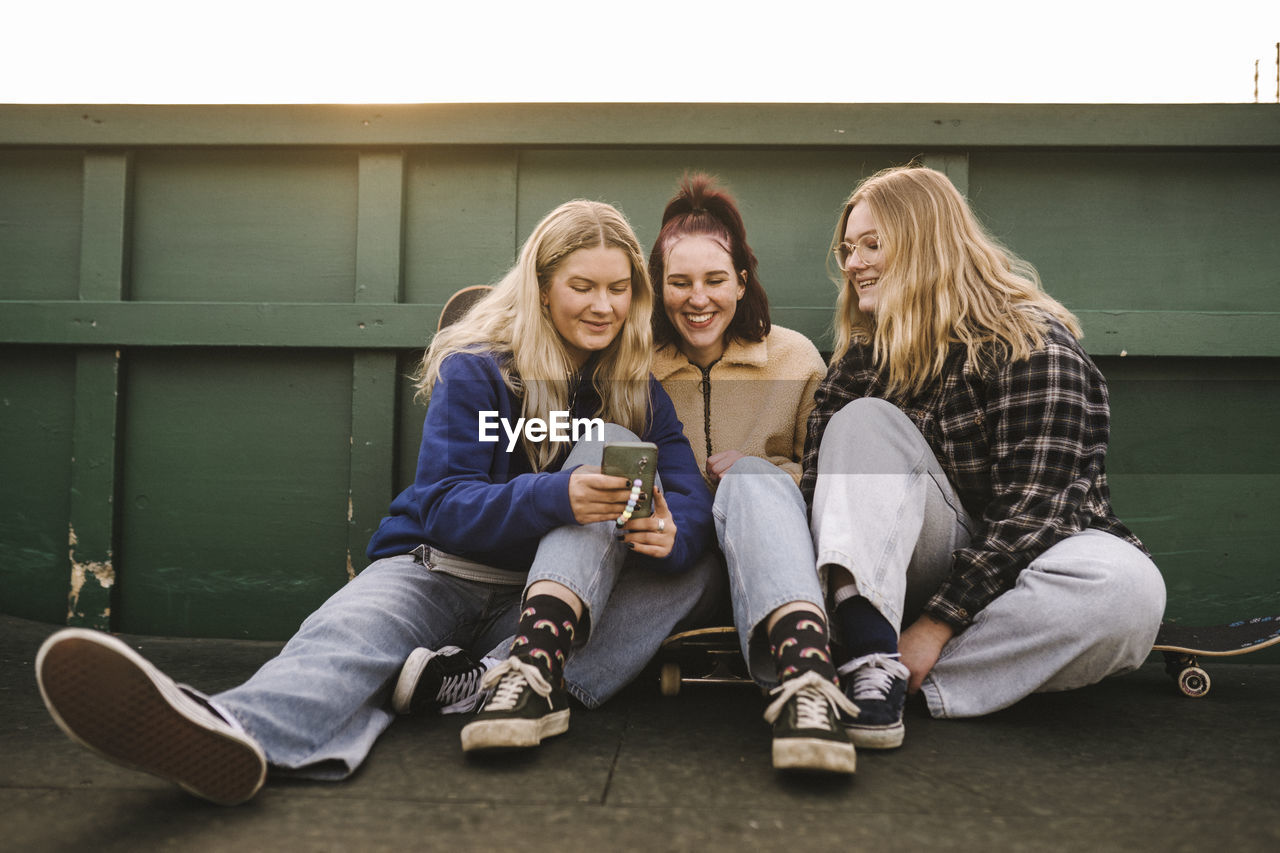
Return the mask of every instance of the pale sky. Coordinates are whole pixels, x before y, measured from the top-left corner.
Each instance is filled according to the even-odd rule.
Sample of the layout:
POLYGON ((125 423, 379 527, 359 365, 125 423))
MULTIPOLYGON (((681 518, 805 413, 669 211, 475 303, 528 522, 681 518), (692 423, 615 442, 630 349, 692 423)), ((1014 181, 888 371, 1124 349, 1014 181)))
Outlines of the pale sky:
POLYGON ((616 0, 450 0, 443 2, 388 0, 220 0, 214 3, 183 3, 178 0, 47 0, 8 5, 0 38, 0 103, 335 103, 540 101, 709 102, 1253 102, 1255 59, 1259 69, 1259 102, 1276 103, 1276 43, 1280 41, 1280 0, 1221 0, 1195 4, 1178 0, 1081 0, 1056 5, 1025 0, 917 0, 900 3, 817 0, 655 0, 627 3, 616 0))

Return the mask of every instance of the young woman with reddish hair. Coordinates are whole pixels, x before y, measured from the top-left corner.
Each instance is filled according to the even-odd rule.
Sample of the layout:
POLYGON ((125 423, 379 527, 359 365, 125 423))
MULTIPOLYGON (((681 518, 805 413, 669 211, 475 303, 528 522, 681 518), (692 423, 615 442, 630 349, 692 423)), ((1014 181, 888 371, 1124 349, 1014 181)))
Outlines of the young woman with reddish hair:
POLYGON ((685 176, 663 213, 662 226, 650 256, 650 273, 655 295, 653 373, 670 396, 714 496, 713 510, 719 553, 710 557, 726 564, 734 619, 751 675, 773 693, 765 718, 773 724, 773 765, 852 774, 855 751, 839 722, 840 713, 857 714, 838 688, 827 635, 827 624, 804 503, 798 484, 808 416, 825 366, 815 346, 803 334, 771 324, 768 301, 735 199, 706 175, 685 176))

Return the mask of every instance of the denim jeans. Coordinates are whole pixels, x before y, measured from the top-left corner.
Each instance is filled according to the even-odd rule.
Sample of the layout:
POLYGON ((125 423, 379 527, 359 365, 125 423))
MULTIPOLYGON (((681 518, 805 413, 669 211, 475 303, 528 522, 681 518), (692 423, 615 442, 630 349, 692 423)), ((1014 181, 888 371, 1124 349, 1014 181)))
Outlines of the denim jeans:
MULTIPOLYGON (((1157 567, 1140 549, 1109 533, 1086 529, 1051 546, 1022 571, 1015 585, 978 613, 971 625, 947 644, 921 690, 934 717, 969 717, 995 712, 1034 692, 1074 689, 1138 667, 1148 656, 1163 614, 1166 588, 1157 567)), ((911 623, 950 573, 953 552, 967 544, 978 525, 969 517, 924 437, 902 412, 882 399, 866 398, 852 401, 831 419, 821 443, 811 523, 819 566, 845 568, 853 578, 859 594, 871 601, 897 630, 911 623)))
MULTIPOLYGON (((529 585, 542 580, 556 581, 576 594, 585 605, 577 637, 579 643, 565 663, 566 690, 589 708, 597 708, 638 676, 671 632, 709 616, 721 599, 724 586, 722 566, 704 558, 679 574, 656 571, 627 560, 629 552, 618 539, 615 522, 560 527, 543 538, 528 576, 529 585)), ((579 442, 565 464, 600 464, 602 442, 579 442)), ((638 437, 617 425, 605 424, 604 441, 636 441, 638 437)))
POLYGON ((775 665, 764 626, 767 617, 780 606, 793 602, 809 602, 824 614, 823 596, 815 566, 813 547, 803 496, 791 476, 764 458, 745 457, 736 461, 719 483, 713 507, 718 541, 727 566, 733 613, 743 653, 753 677, 765 688, 776 685, 775 665))
POLYGON ((521 586, 477 583, 434 571, 418 563, 410 554, 375 561, 312 613, 281 651, 244 684, 210 698, 218 708, 232 714, 263 749, 273 769, 295 771, 295 775, 321 779, 341 779, 355 770, 394 717, 389 705, 389 691, 410 651, 420 646, 436 649, 455 644, 478 656, 488 652, 510 635, 517 620, 521 586))
MULTIPOLYGON (((474 656, 506 657, 518 620, 523 587, 465 580, 421 565, 410 554, 376 561, 311 614, 281 652, 242 685, 210 698, 217 707, 231 714, 261 746, 273 768, 309 778, 340 779, 355 771, 394 716, 389 707, 389 692, 408 654, 417 647, 460 646, 474 656)), ((589 707, 598 705, 638 675, 683 613, 694 613, 716 576, 704 568, 671 575, 639 570, 626 572, 628 550, 617 540, 614 522, 559 527, 542 538, 525 584, 554 579, 575 592, 585 603, 581 653, 573 656, 566 674, 569 690, 589 707), (609 614, 616 602, 619 614, 609 614)), ((563 465, 600 464, 603 441, 579 441, 563 465)), ((636 435, 616 425, 605 424, 604 441, 634 441, 636 435)))
MULTIPOLYGON (((660 575, 649 572, 622 573, 599 619, 593 638, 566 663, 567 688, 588 707, 596 707, 639 674, 667 636, 681 629, 707 626, 723 608, 726 580, 743 654, 755 679, 766 688, 776 683, 773 658, 762 626, 769 614, 783 604, 803 600, 823 611, 823 599, 814 566, 812 546, 802 494, 790 476, 765 459, 746 456, 735 463, 720 483, 712 506, 720 552, 710 551, 683 575, 660 575)), ((558 530, 555 535, 586 535, 580 531, 558 530)), ((563 574, 550 577, 564 583, 563 574)), ((611 575, 600 571, 597 579, 611 575)))

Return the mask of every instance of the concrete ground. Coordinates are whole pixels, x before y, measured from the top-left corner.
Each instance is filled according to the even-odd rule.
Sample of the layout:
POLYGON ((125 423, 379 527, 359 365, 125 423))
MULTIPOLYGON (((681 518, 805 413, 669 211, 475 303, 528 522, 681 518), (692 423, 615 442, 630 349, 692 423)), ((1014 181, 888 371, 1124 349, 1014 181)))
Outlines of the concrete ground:
MULTIPOLYGON (((634 685, 599 711, 574 710, 570 731, 531 753, 478 760, 465 758, 458 746, 462 717, 401 719, 391 727, 360 772, 342 784, 271 780, 253 802, 236 808, 212 807, 170 785, 100 760, 64 737, 44 710, 33 675, 34 652, 53 626, 0 616, 0 849, 19 851, 507 850, 1034 851, 1274 851, 1280 849, 1280 665, 1213 664, 1213 691, 1203 699, 1183 699, 1155 661, 1134 673, 1073 693, 1035 696, 1007 711, 974 721, 933 721, 919 704, 908 705, 906 743, 899 751, 859 753, 858 775, 849 781, 783 776, 771 769, 762 697, 751 687, 689 687, 677 698, 660 697, 653 678, 634 685)), ((216 692, 241 681, 278 649, 279 643, 125 637, 176 679, 216 692)))

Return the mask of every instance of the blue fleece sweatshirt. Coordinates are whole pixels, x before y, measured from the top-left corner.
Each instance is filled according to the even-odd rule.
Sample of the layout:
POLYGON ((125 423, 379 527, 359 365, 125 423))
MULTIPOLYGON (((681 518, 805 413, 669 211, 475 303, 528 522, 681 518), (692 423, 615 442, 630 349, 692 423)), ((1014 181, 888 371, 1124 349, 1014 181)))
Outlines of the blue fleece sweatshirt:
MULTIPOLYGON (((407 553, 422 544, 498 568, 520 572, 528 571, 541 538, 554 528, 576 523, 569 501, 570 469, 536 473, 519 442, 509 452, 507 435, 498 426, 496 442, 479 442, 479 412, 495 412, 512 425, 520 418, 522 400, 507 388, 500 373, 498 356, 490 353, 455 353, 444 360, 427 409, 415 483, 393 500, 390 510, 369 542, 367 556, 376 559, 407 553)), ((713 539, 712 501, 671 401, 659 383, 649 376, 650 424, 641 438, 658 446, 658 469, 665 497, 678 529, 673 551, 663 559, 633 555, 658 571, 679 572, 691 566, 713 539)), ((588 380, 582 381, 570 417, 593 418, 600 403, 588 380)))

